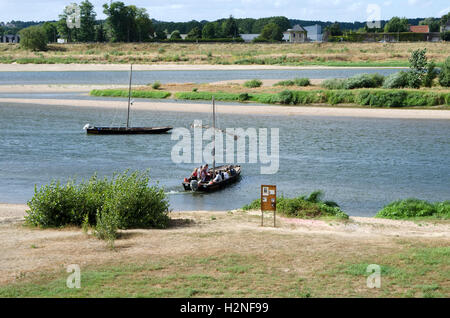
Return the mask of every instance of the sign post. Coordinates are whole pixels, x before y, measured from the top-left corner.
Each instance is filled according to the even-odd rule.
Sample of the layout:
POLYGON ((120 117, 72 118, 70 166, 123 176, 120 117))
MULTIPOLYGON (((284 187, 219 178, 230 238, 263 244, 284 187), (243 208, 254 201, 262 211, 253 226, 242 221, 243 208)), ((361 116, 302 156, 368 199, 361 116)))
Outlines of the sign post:
POLYGON ((274 227, 276 227, 276 186, 272 185, 261 185, 261 214, 262 212, 261 219, 261 226, 263 226, 264 216, 264 212, 267 211, 273 211, 274 215, 274 227))

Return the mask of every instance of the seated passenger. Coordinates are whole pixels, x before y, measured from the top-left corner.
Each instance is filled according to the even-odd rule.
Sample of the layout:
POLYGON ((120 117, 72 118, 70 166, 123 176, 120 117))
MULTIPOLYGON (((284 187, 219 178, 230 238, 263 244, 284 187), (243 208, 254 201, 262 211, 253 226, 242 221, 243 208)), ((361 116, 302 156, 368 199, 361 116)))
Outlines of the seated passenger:
POLYGON ((198 174, 199 168, 195 168, 191 175, 188 179, 189 182, 193 180, 197 180, 198 176, 198 174))
POLYGON ((217 173, 217 174, 213 181, 215 183, 220 182, 222 181, 222 177, 220 173, 217 173))
POLYGON ((223 179, 225 180, 229 179, 230 175, 229 176, 228 170, 224 172, 223 175, 223 179))

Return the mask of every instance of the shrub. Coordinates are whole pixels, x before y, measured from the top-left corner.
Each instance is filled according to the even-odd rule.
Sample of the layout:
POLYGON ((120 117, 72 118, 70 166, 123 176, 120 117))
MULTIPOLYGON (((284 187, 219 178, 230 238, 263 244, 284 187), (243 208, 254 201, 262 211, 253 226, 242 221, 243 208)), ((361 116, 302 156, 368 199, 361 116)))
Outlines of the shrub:
POLYGON ((94 231, 94 235, 100 239, 107 241, 110 247, 114 249, 114 242, 118 235, 117 231, 119 223, 117 215, 111 212, 103 210, 98 213, 96 217, 96 225, 94 231))
POLYGON ((423 80, 423 86, 427 87, 431 87, 433 86, 433 82, 434 80, 437 76, 438 75, 436 70, 435 67, 436 66, 434 62, 430 62, 427 66, 427 72, 423 80))
POLYGON ((444 64, 441 69, 439 76, 439 82, 441 86, 446 87, 450 87, 450 57, 448 57, 444 63, 444 64))
POLYGON ((386 77, 383 84, 383 88, 393 89, 396 88, 403 88, 408 86, 408 73, 403 71, 396 73, 394 73, 386 77))
POLYGON ((381 218, 399 219, 419 217, 427 217, 450 218, 450 201, 446 201, 442 202, 432 203, 422 200, 411 198, 412 199, 401 200, 390 203, 377 213, 376 217, 381 218))
POLYGON ((375 88, 379 87, 383 84, 384 78, 384 76, 377 74, 360 74, 355 76, 354 76, 346 80, 344 86, 345 89, 368 88, 375 88))
POLYGON ((160 88, 161 87, 161 83, 158 81, 156 81, 152 84, 152 88, 156 90, 160 88))
POLYGON ((357 96, 357 100, 358 104, 366 106, 377 107, 398 107, 405 106, 405 102, 407 95, 407 91, 360 91, 357 96))
POLYGON ((249 100, 250 98, 249 94, 247 93, 242 93, 240 94, 239 95, 238 100, 242 102, 245 101, 249 100))
POLYGON ((280 81, 274 84, 274 86, 294 86, 295 84, 296 83, 292 80, 287 80, 283 81, 280 81))
POLYGON ((30 209, 26 211, 28 215, 25 218, 26 222, 31 225, 47 228, 48 227, 59 227, 67 225, 79 225, 82 219, 82 214, 79 213, 78 206, 79 203, 76 186, 71 179, 66 185, 61 185, 60 181, 53 181, 48 185, 44 185, 38 191, 35 185, 35 193, 31 200, 27 202, 30 209))
POLYGON ((294 97, 293 92, 288 90, 287 90, 280 92, 278 95, 278 99, 280 103, 288 105, 289 104, 293 103, 294 97))
POLYGON ((350 104, 355 102, 355 96, 353 92, 344 90, 330 90, 324 92, 325 98, 327 103, 332 105, 343 104, 341 103, 350 104))
POLYGON ((31 26, 23 29, 19 32, 20 36, 20 46, 26 49, 36 51, 43 51, 47 50, 47 36, 45 30, 40 26, 31 26))
POLYGON ((33 197, 28 203, 30 210, 27 211, 26 222, 32 225, 46 227, 58 227, 68 225, 80 226, 88 220, 89 225, 96 226, 98 221, 110 222, 113 215, 118 227, 123 229, 140 227, 145 228, 164 228, 169 224, 168 211, 169 205, 163 190, 157 186, 149 186, 149 177, 148 172, 143 173, 137 172, 131 173, 127 171, 121 174, 115 174, 111 180, 106 179, 100 180, 95 176, 77 185, 72 180, 63 186, 60 182, 54 181, 47 185, 42 186, 39 190, 35 189, 35 193, 33 197))
POLYGON ((307 78, 297 78, 293 80, 295 81, 294 82, 296 86, 298 86, 302 87, 311 85, 310 80, 307 78))
POLYGON ((321 86, 324 88, 332 90, 341 89, 345 89, 346 79, 327 79, 322 82, 321 86))
MULTIPOLYGON (((307 196, 301 196, 293 198, 287 198, 283 196, 277 198, 277 211, 289 217, 308 218, 315 218, 325 216, 332 216, 344 219, 349 219, 348 215, 343 212, 335 202, 322 200, 323 194, 321 191, 316 191, 307 196)), ((261 208, 261 201, 258 199, 243 207, 243 210, 257 210, 261 208)))
MULTIPOLYGON (((172 94, 170 92, 160 91, 133 90, 131 95, 132 97, 137 98, 151 98, 162 99, 166 98, 172 94)), ((118 89, 104 89, 100 90, 91 90, 90 94, 91 96, 112 97, 128 97, 128 90, 118 89)))
POLYGON ((244 87, 251 88, 256 88, 261 86, 262 85, 262 81, 257 79, 255 79, 247 81, 244 83, 244 87))

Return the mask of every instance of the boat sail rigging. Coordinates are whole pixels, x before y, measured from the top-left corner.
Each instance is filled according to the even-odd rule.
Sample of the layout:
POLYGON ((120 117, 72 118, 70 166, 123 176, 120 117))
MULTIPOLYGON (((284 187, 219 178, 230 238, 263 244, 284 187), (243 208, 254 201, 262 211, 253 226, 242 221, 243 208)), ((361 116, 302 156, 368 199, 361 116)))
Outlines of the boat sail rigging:
POLYGON ((83 129, 86 130, 87 134, 104 135, 112 135, 135 134, 159 134, 166 133, 174 128, 170 126, 162 127, 130 127, 130 109, 133 102, 131 99, 132 91, 131 87, 132 81, 133 66, 131 63, 130 70, 129 82, 128 95, 128 103, 127 114, 126 127, 114 127, 100 126, 102 127, 91 126, 90 124, 86 124, 83 129))

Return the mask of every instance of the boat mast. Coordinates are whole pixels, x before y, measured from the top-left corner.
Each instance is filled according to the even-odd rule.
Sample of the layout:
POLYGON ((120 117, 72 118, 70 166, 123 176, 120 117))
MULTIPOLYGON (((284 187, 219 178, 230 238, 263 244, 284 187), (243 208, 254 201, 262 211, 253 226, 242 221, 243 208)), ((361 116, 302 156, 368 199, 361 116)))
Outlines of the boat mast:
POLYGON ((132 65, 131 63, 130 69, 129 86, 128 103, 127 121, 126 126, 127 130, 129 127, 129 119, 130 113, 131 95, 131 91, 132 73, 132 65))
POLYGON ((215 124, 215 100, 213 95, 212 99, 213 115, 213 179, 215 176, 215 151, 216 153, 215 144, 215 133, 216 129, 215 124))

